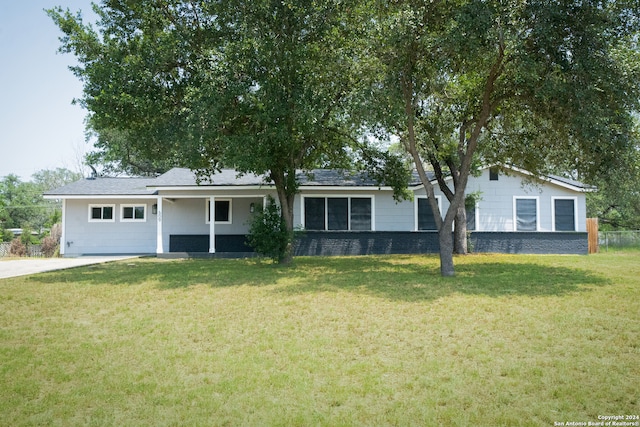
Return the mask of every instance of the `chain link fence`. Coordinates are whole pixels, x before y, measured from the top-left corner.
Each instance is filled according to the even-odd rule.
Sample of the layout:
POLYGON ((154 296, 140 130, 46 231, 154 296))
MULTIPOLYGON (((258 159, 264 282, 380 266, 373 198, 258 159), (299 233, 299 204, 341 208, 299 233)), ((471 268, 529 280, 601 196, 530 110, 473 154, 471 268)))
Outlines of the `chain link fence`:
POLYGON ((640 230, 638 231, 600 231, 598 234, 600 249, 606 251, 610 249, 622 249, 635 248, 640 249, 640 230))
MULTIPOLYGON (((42 250, 42 245, 28 245, 27 250, 27 256, 32 257, 44 257, 42 250)), ((10 254, 10 250, 11 242, 0 242, 0 258, 4 257, 8 257, 10 254)))

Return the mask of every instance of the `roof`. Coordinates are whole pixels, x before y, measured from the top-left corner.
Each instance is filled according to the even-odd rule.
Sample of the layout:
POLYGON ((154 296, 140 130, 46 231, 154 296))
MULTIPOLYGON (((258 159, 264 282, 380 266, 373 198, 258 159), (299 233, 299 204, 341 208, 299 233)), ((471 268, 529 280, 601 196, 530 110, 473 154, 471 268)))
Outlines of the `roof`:
MULTIPOLYGON (((210 179, 202 179, 199 183, 195 172, 185 168, 174 168, 156 179, 151 186, 155 188, 182 187, 198 186, 203 187, 244 186, 274 185, 267 175, 240 174, 234 169, 224 169, 211 175, 210 179)), ((298 171, 297 179, 301 187, 379 187, 378 183, 365 172, 355 172, 338 169, 316 169, 306 172, 298 171)), ((419 181, 416 175, 410 185, 417 185, 419 181)))
POLYGON ((49 191, 44 193, 45 196, 96 196, 100 195, 111 196, 129 195, 142 196, 147 196, 156 194, 155 190, 148 187, 157 179, 155 178, 136 178, 128 177, 110 178, 99 177, 83 179, 49 191))
MULTIPOLYGON (((210 179, 198 180, 196 173, 186 168, 175 168, 158 177, 154 178, 134 178, 130 177, 108 178, 102 177, 83 179, 56 189, 45 192, 45 196, 49 198, 57 198, 91 196, 103 196, 107 197, 122 196, 152 196, 158 194, 159 189, 198 187, 247 187, 272 186, 273 182, 265 175, 241 174, 232 169, 224 169, 212 175, 210 179)), ((317 169, 307 172, 297 172, 297 178, 302 188, 319 187, 379 187, 385 184, 379 184, 365 172, 353 172, 337 169, 317 169)), ((561 186, 572 188, 577 191, 591 191, 593 187, 574 180, 557 176, 548 176, 547 180, 561 186)), ((416 172, 413 172, 409 187, 414 189, 422 185, 416 172)), ((427 172, 430 180, 435 181, 434 172, 427 172)), ((515 171, 531 175, 526 171, 515 168, 508 168, 515 171)))
POLYGON ((585 191, 592 191, 596 189, 596 187, 574 180, 554 175, 549 175, 549 179, 553 181, 557 181, 564 184, 578 188, 579 188, 585 191))
POLYGON ((235 169, 223 169, 215 174, 211 175, 210 179, 204 179, 198 182, 196 173, 186 168, 173 168, 164 174, 156 178, 150 185, 154 187, 175 187, 198 186, 250 186, 261 185, 267 183, 267 177, 263 175, 248 174, 240 175, 235 169))

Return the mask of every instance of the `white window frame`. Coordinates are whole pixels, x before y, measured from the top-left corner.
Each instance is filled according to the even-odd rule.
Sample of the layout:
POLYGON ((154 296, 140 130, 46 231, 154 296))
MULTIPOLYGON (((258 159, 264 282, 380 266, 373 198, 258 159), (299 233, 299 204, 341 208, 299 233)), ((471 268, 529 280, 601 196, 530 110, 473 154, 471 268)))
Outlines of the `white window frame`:
MULTIPOLYGON (((474 215, 475 229, 476 230, 468 230, 475 232, 480 231, 479 228, 479 204, 477 201, 473 208, 474 215)), ((454 222, 454 231, 455 229, 455 220, 454 222)))
POLYGON ((214 197, 213 200, 205 199, 205 223, 210 225, 210 202, 213 201, 214 203, 220 201, 228 201, 229 203, 228 221, 215 221, 214 224, 232 224, 233 212, 233 202, 231 198, 222 198, 214 197))
POLYGON ((535 232, 540 231, 540 207, 539 196, 513 196, 513 231, 520 232, 532 232, 525 230, 517 230, 517 200, 536 200, 536 227, 535 232))
POLYGON ((111 222, 115 222, 116 212, 116 204, 88 204, 88 222, 105 222, 103 223, 111 222), (112 210, 112 219, 107 219, 99 218, 101 219, 96 219, 92 217, 92 212, 94 208, 101 208, 101 216, 104 216, 104 207, 110 207, 112 210))
POLYGON ((148 209, 147 204, 120 204, 120 222, 146 222, 147 216, 147 211, 148 209), (134 218, 125 218, 124 212, 125 208, 133 208, 133 212, 134 218), (135 208, 141 207, 144 209, 143 214, 143 218, 135 218, 135 208))
POLYGON ((334 231, 338 232, 343 231, 353 231, 351 228, 351 199, 371 199, 371 230, 355 230, 356 232, 375 231, 375 195, 353 195, 355 194, 343 195, 333 194, 331 195, 320 194, 316 195, 307 195, 301 197, 301 221, 303 229, 306 229, 305 214, 306 214, 305 207, 305 198, 324 198, 324 213, 325 217, 324 220, 325 230, 310 230, 313 231, 334 231), (347 207, 348 223, 348 230, 328 230, 328 198, 346 198, 348 201, 347 207))
MULTIPOLYGON (((425 231, 423 232, 438 231, 436 230, 419 230, 418 225, 419 227, 419 212, 418 205, 419 207, 418 199, 428 199, 428 195, 418 195, 414 197, 414 231, 425 231)), ((441 216, 442 212, 442 196, 438 195, 434 195, 438 204, 439 211, 441 216)))
POLYGON ((551 209, 552 227, 552 231, 556 232, 555 204, 555 200, 572 200, 574 204, 574 230, 572 231, 577 231, 578 227, 578 202, 577 197, 573 196, 552 196, 551 201, 551 209))

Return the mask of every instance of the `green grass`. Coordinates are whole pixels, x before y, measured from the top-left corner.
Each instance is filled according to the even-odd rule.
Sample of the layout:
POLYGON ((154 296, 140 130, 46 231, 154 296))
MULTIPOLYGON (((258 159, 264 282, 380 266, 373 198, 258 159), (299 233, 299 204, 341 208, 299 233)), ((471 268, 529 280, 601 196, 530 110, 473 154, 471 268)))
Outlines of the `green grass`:
POLYGON ((457 277, 440 278, 437 256, 405 256, 337 258, 298 258, 291 269, 252 260, 131 260, 0 281, 0 425, 104 426, 263 425, 303 426, 546 425, 567 421, 596 422, 599 415, 640 414, 640 259, 637 252, 585 256, 533 256, 477 255, 456 258, 457 277))

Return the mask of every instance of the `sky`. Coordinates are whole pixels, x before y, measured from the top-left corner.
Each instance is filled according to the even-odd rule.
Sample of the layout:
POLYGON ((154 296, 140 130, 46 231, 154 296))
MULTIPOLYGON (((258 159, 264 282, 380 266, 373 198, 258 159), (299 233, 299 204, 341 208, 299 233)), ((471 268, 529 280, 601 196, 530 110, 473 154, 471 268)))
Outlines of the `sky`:
POLYGON ((91 147, 85 142, 84 121, 87 112, 77 105, 72 105, 72 99, 82 97, 82 84, 67 67, 76 63, 73 55, 58 53, 61 32, 43 10, 58 6, 75 11, 81 10, 86 21, 92 20, 91 0, 0 0, 0 179, 10 174, 18 175, 22 181, 30 181, 32 174, 40 170, 62 167, 79 172, 79 158, 91 147))

